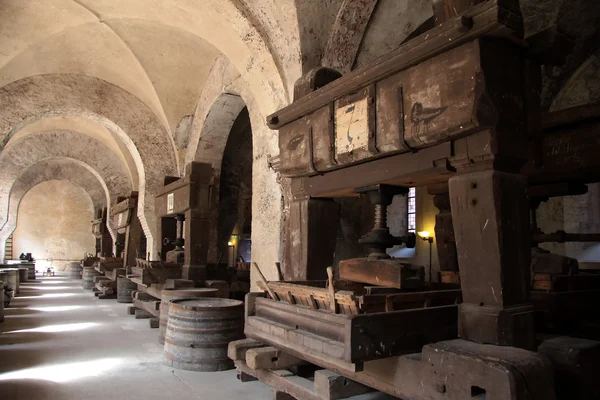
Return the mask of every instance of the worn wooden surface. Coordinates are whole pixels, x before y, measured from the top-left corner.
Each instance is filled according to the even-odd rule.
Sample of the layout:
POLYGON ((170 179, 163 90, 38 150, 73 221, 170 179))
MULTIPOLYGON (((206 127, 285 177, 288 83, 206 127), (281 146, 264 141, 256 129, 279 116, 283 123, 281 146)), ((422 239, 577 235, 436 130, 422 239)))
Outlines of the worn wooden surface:
MULTIPOLYGON (((290 304, 296 304, 306 306, 313 309, 333 312, 331 294, 329 289, 322 286, 314 286, 323 282, 319 281, 315 282, 311 281, 303 282, 280 282, 272 281, 267 284, 275 295, 275 299, 286 302, 290 304)), ((353 284, 343 281, 334 281, 334 299, 340 313, 348 315, 353 315, 358 313, 358 300, 357 295, 363 292, 361 285, 353 284)), ((259 288, 266 290, 265 283, 259 282, 259 288)))
POLYGON ((463 25, 461 18, 453 18, 446 23, 429 31, 427 35, 422 35, 401 46, 389 54, 385 58, 379 59, 371 64, 353 71, 325 87, 303 98, 267 117, 270 129, 278 129, 285 125, 326 105, 332 101, 354 91, 358 88, 372 83, 397 71, 409 68, 420 63, 436 54, 442 53, 470 41, 479 36, 490 34, 501 35, 505 32, 505 37, 510 38, 513 32, 522 30, 522 22, 519 16, 500 6, 494 0, 472 8, 467 12, 473 19, 473 27, 467 32, 459 30, 463 25))
POLYGON ((490 170, 461 175, 450 179, 450 193, 463 296, 459 324, 459 336, 484 343, 521 346, 532 349, 534 340, 532 314, 522 311, 520 307, 527 304, 529 299, 531 241, 529 227, 529 209, 526 194, 527 183, 525 177, 519 175, 490 170), (512 307, 517 313, 514 317, 510 314, 503 318, 498 317, 512 307))
POLYGON ((246 351, 245 357, 245 361, 248 366, 253 369, 284 369, 296 365, 305 363, 306 362, 298 358, 273 347, 267 346, 268 347, 251 348, 246 351))
POLYGON ((457 305, 348 316, 341 314, 334 314, 292 305, 282 302, 257 298, 254 305, 254 313, 246 316, 246 335, 259 340, 269 340, 274 347, 291 346, 329 359, 345 369, 354 370, 360 369, 363 361, 403 354, 417 352, 424 344, 456 337, 457 305))
POLYGON ((348 398, 373 391, 373 389, 358 383, 332 371, 324 370, 319 370, 315 372, 314 379, 314 391, 322 400, 335 400, 348 398))
POLYGON ((326 279, 326 268, 332 264, 335 247, 339 213, 339 205, 331 200, 312 199, 292 200, 289 205, 289 215, 284 232, 285 238, 284 247, 284 275, 286 280, 303 280, 326 279))
POLYGON ((246 359, 246 352, 251 349, 256 348, 266 347, 267 345, 259 341, 252 339, 240 339, 242 340, 233 341, 229 343, 228 348, 228 356, 231 360, 236 361, 240 360, 245 361, 246 359))
POLYGON ((439 185, 428 186, 428 193, 433 196, 433 202, 435 206, 439 211, 435 217, 435 240, 439 263, 440 267, 440 271, 458 271, 458 263, 452 218, 450 201, 448 184, 444 183, 439 185))
POLYGON ((424 268, 393 260, 359 259, 340 260, 339 267, 339 273, 340 279, 351 281, 367 283, 373 285, 389 287, 401 289, 415 289, 422 288, 424 284, 424 268))

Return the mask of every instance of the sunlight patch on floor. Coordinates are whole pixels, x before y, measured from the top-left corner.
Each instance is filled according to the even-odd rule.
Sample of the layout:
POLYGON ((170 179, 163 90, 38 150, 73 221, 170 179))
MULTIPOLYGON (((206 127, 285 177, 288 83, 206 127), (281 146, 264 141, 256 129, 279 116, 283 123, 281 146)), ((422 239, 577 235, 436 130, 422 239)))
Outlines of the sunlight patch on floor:
POLYGON ((97 377, 117 366, 123 363, 123 360, 119 358, 104 358, 90 361, 50 365, 30 368, 11 372, 0 375, 0 381, 12 380, 35 379, 50 381, 58 383, 65 383, 84 378, 93 377, 97 377))
POLYGON ((35 328, 25 329, 6 332, 3 334, 18 333, 29 333, 33 332, 42 333, 49 333, 66 332, 77 331, 90 328, 99 325, 98 323, 89 322, 85 323, 78 323, 55 325, 48 325, 35 328))

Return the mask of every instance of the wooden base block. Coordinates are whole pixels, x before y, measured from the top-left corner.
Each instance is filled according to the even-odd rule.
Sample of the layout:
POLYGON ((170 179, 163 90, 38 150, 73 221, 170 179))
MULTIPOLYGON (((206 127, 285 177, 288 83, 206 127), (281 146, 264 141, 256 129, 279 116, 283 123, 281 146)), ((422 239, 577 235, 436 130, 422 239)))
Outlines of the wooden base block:
POLYGON ((130 315, 135 315, 135 310, 136 312, 137 308, 133 306, 128 306, 127 309, 127 314, 130 315))
POLYGON ((373 391, 372 389, 338 374, 328 370, 320 370, 315 372, 314 381, 314 392, 324 400, 336 400, 358 395, 373 391))
POLYGON ((149 321, 149 325, 151 329, 155 329, 159 328, 159 319, 157 318, 150 318, 149 321))
POLYGON ((241 382, 243 383, 248 382, 255 381, 259 380, 257 378, 242 371, 237 370, 237 379, 241 382))
POLYGON ((248 349, 246 353, 246 363, 250 369, 283 369, 292 366, 305 363, 305 361, 284 352, 273 347, 262 347, 260 348, 256 348, 248 349))
POLYGON ((245 361, 247 351, 255 348, 266 347, 267 345, 253 339, 243 339, 235 341, 229 343, 228 348, 228 356, 231 360, 235 361, 240 360, 245 361))
POLYGON ((144 310, 138 309, 136 307, 135 314, 135 319, 146 319, 154 317, 151 314, 144 310))

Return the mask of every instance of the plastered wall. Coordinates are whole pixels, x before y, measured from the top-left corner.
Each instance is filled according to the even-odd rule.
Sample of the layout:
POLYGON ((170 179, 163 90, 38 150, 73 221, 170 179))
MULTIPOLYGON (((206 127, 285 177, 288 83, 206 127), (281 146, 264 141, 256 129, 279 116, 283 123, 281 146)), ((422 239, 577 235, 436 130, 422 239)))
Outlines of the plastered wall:
POLYGON ((95 243, 94 237, 91 232, 91 221, 93 217, 93 205, 89 196, 79 187, 67 181, 51 180, 39 184, 27 192, 20 203, 17 220, 17 227, 13 234, 14 244, 14 249, 13 253, 16 259, 21 253, 31 252, 38 262, 38 270, 47 265, 51 265, 60 270, 68 260, 80 260, 86 252, 93 252, 95 243))

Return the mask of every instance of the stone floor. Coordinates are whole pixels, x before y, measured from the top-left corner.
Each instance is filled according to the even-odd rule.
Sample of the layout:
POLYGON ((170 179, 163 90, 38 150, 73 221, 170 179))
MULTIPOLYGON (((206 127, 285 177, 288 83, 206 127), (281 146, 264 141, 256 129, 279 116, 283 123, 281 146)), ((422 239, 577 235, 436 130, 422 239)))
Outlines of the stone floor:
POLYGON ((69 399, 78 400, 113 399, 117 400, 188 399, 273 399, 273 394, 269 387, 259 382, 240 383, 234 370, 215 373, 200 373, 175 370, 162 363, 162 347, 157 341, 158 330, 149 328, 148 320, 137 320, 126 313, 127 305, 118 303, 114 300, 98 300, 92 293, 81 288, 81 282, 64 277, 47 277, 23 284, 20 294, 5 311, 5 320, 0 327, 0 399, 13 400, 69 399))

